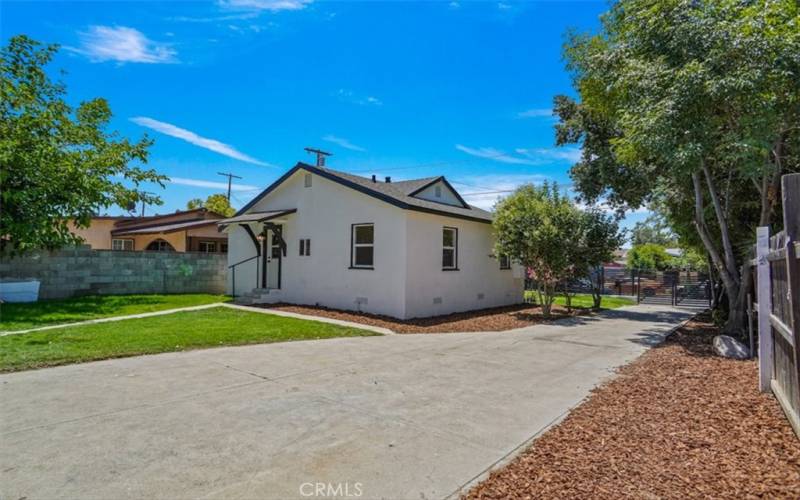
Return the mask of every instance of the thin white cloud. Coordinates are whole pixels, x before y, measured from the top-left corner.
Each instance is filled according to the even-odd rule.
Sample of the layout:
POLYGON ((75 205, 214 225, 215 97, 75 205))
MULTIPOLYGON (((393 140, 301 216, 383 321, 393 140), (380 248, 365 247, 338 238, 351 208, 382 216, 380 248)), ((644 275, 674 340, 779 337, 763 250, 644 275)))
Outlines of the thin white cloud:
POLYGON ((510 4, 502 2, 498 2, 500 3, 497 3, 497 8, 501 10, 508 10, 512 8, 512 7, 510 4))
POLYGON ((457 1, 452 1, 447 5, 452 9, 456 9, 460 8, 461 4, 457 1))
POLYGON ((345 89, 339 89, 333 94, 341 101, 364 106, 382 106, 383 102, 379 98, 372 96, 360 96, 351 90, 345 89))
POLYGON ((534 165, 536 163, 529 159, 516 157, 494 148, 489 147, 473 148, 458 144, 454 147, 459 150, 470 155, 495 161, 514 164, 525 164, 534 165))
POLYGON ((273 166, 268 163, 260 161, 237 150, 233 147, 229 145, 216 140, 203 137, 191 131, 178 127, 174 125, 146 117, 133 117, 131 121, 142 126, 170 136, 178 138, 202 148, 207 149, 232 158, 249 163, 264 166, 273 166))
POLYGON ((292 11, 304 9, 308 4, 312 3, 312 0, 219 0, 219 5, 227 8, 253 10, 284 11, 292 11))
POLYGON ((553 118, 553 110, 549 108, 534 108, 536 109, 531 109, 517 113, 517 117, 522 118, 541 118, 545 117, 549 118, 553 118))
MULTIPOLYGON (((171 177, 169 181, 172 185, 173 184, 213 189, 227 190, 228 185, 224 182, 204 181, 206 180, 176 177, 171 177)), ((244 192, 254 191, 260 189, 256 186, 239 184, 231 184, 231 191, 244 192)))
POLYGON ((491 147, 471 148, 457 143, 456 149, 470 155, 499 162, 513 164, 536 165, 542 165, 561 162, 567 162, 574 163, 580 160, 581 152, 579 148, 531 148, 533 149, 519 148, 515 149, 514 153, 508 153, 491 147))
POLYGON ((360 146, 356 145, 352 143, 347 139, 328 134, 322 138, 322 140, 336 144, 346 149, 362 152, 366 151, 366 149, 360 146))
POLYGON ((169 21, 193 23, 206 23, 230 21, 243 20, 248 20, 256 18, 261 14, 257 11, 247 12, 235 14, 230 14, 202 17, 180 16, 173 17, 166 19, 169 21))
POLYGON ((133 28, 121 26, 90 26, 88 31, 78 33, 81 44, 79 48, 66 47, 67 49, 86 56, 93 62, 116 61, 122 63, 130 62, 141 63, 175 63, 177 53, 168 44, 154 41, 149 39, 141 32, 133 28))
POLYGON ((582 153, 580 148, 568 147, 562 148, 537 148, 531 149, 519 148, 515 150, 518 154, 539 162, 543 163, 549 163, 553 161, 566 161, 572 163, 577 163, 581 158, 582 153))

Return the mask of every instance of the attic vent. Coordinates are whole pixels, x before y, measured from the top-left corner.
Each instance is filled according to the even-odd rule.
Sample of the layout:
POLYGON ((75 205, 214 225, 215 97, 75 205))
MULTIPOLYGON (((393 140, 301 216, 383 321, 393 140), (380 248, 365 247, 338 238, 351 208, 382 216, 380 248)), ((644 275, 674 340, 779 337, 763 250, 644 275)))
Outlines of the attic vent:
POLYGON ((304 185, 307 189, 308 188, 312 186, 312 174, 308 173, 306 173, 304 177, 304 185))
POLYGON ((435 197, 440 198, 441 198, 442 194, 442 190, 441 186, 435 186, 435 197))

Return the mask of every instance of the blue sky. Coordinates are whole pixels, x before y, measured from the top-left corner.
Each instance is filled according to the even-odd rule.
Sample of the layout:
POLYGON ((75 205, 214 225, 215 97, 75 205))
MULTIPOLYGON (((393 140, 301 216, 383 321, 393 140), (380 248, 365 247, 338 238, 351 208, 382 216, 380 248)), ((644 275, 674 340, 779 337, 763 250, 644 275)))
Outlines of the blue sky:
MULTIPOLYGON (((551 107, 553 95, 573 92, 560 53, 566 29, 596 30, 606 2, 308 2, 301 0, 224 0, 216 2, 3 2, 0 23, 3 39, 19 33, 63 46, 51 69, 65 69, 70 102, 101 96, 107 98, 115 115, 111 127, 134 139, 146 133, 156 141, 148 164, 173 179, 166 188, 144 187, 160 193, 166 204, 148 211, 163 213, 185 207, 186 200, 219 192, 225 180, 217 172, 240 174, 232 202, 240 207, 299 160, 314 161, 302 149, 312 145, 335 153, 328 165, 338 170, 404 179, 444 174, 469 202, 488 209, 499 194, 521 183, 551 179, 569 185, 568 169, 579 153, 576 148, 555 148, 551 107)), ((626 226, 644 216, 639 213, 628 215, 626 226)))

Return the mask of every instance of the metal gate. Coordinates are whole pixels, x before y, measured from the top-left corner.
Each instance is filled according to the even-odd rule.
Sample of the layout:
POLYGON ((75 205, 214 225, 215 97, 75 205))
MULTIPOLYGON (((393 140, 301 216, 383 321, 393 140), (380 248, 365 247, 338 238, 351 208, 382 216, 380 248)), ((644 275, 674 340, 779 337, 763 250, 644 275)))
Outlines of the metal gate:
POLYGON ((711 285, 707 276, 701 273, 686 271, 652 271, 636 270, 634 280, 637 298, 637 302, 645 304, 659 304, 692 309, 705 309, 711 306, 711 285))

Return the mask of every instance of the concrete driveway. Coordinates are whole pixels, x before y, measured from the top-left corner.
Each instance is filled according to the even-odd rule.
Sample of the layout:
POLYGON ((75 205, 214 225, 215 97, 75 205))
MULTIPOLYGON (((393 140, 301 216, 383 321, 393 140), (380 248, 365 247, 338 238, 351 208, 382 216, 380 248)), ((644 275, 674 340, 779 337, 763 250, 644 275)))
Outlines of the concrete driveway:
POLYGON ((352 338, 215 349, 121 359, 4 375, 0 377, 0 499, 78 498, 85 499, 144 498, 301 498, 334 496, 423 499, 449 497, 513 453, 581 401, 592 387, 611 375, 613 368, 630 361, 690 314, 666 308, 640 306, 610 311, 598 316, 503 333, 476 333, 352 338))

